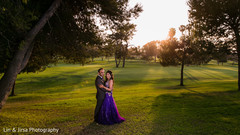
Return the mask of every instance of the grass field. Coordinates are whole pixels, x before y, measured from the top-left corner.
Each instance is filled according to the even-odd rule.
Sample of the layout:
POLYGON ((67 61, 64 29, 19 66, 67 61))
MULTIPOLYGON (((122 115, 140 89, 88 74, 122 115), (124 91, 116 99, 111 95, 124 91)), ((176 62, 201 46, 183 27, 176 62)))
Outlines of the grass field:
MULTIPOLYGON (((16 96, 8 98, 7 102, 0 113, 0 134, 4 133, 4 129, 11 128, 56 128, 60 129, 59 134, 125 134, 156 134, 167 135, 171 134, 176 135, 191 135, 222 134, 229 135, 240 134, 240 92, 237 91, 237 66, 230 63, 218 66, 213 62, 209 64, 200 66, 186 66, 184 76, 184 82, 185 86, 179 86, 180 80, 180 67, 163 67, 156 63, 147 63, 143 61, 128 60, 126 64, 126 68, 115 68, 114 61, 96 61, 93 63, 85 66, 66 64, 60 64, 55 67, 48 68, 45 72, 23 74, 19 75, 16 82, 16 96), (97 125, 93 121, 93 115, 96 102, 96 91, 94 81, 97 74, 97 69, 101 67, 112 70, 115 76, 115 81, 113 95, 119 111, 120 115, 127 120, 122 123, 109 126, 97 125)), ((18 134, 34 134, 30 132, 18 132, 18 134)))

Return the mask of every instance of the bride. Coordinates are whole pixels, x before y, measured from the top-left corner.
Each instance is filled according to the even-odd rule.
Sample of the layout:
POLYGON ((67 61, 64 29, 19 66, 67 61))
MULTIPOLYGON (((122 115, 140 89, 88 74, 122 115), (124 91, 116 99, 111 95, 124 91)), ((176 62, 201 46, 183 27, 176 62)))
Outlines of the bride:
POLYGON ((116 123, 120 123, 124 121, 125 121, 125 119, 119 115, 119 113, 117 107, 113 98, 112 95, 114 81, 114 77, 112 71, 108 70, 106 73, 106 77, 105 86, 102 85, 99 87, 104 88, 111 92, 106 92, 105 94, 105 98, 102 104, 100 111, 98 115, 98 119, 97 122, 101 124, 107 125, 111 125, 116 123))

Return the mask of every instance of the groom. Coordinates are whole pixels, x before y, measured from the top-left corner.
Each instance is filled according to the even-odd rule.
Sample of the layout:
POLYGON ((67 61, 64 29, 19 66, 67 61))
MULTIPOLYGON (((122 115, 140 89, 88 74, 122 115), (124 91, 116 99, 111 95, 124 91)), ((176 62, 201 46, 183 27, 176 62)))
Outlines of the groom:
POLYGON ((95 85, 97 90, 97 92, 96 96, 97 102, 94 115, 94 121, 97 122, 98 114, 100 110, 100 109, 105 97, 105 92, 107 92, 107 90, 103 88, 99 88, 104 85, 104 78, 103 80, 104 74, 104 70, 105 69, 101 68, 99 69, 98 70, 98 74, 95 81, 95 85))

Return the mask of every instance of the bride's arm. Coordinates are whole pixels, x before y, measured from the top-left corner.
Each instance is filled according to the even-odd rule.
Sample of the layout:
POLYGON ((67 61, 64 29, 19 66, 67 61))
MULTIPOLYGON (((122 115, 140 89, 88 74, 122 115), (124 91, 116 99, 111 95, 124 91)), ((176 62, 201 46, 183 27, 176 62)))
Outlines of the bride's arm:
POLYGON ((113 89, 113 80, 110 80, 109 83, 109 88, 111 92, 113 89))
POLYGON ((103 88, 109 91, 112 91, 113 89, 113 80, 110 80, 109 83, 109 88, 108 88, 103 85, 99 85, 100 88, 103 88))
POLYGON ((109 88, 105 87, 104 88, 109 91, 112 91, 113 89, 113 80, 110 80, 109 83, 109 88))

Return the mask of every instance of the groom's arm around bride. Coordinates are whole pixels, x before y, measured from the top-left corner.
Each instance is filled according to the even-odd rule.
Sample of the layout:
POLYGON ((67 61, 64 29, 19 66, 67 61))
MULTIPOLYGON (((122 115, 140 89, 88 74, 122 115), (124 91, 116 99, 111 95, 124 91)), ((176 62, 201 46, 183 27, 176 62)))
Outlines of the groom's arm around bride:
POLYGON ((99 93, 103 93, 106 94, 104 93, 109 91, 105 89, 104 86, 104 79, 102 78, 98 75, 96 78, 95 84, 96 86, 97 92, 97 96, 99 93))

